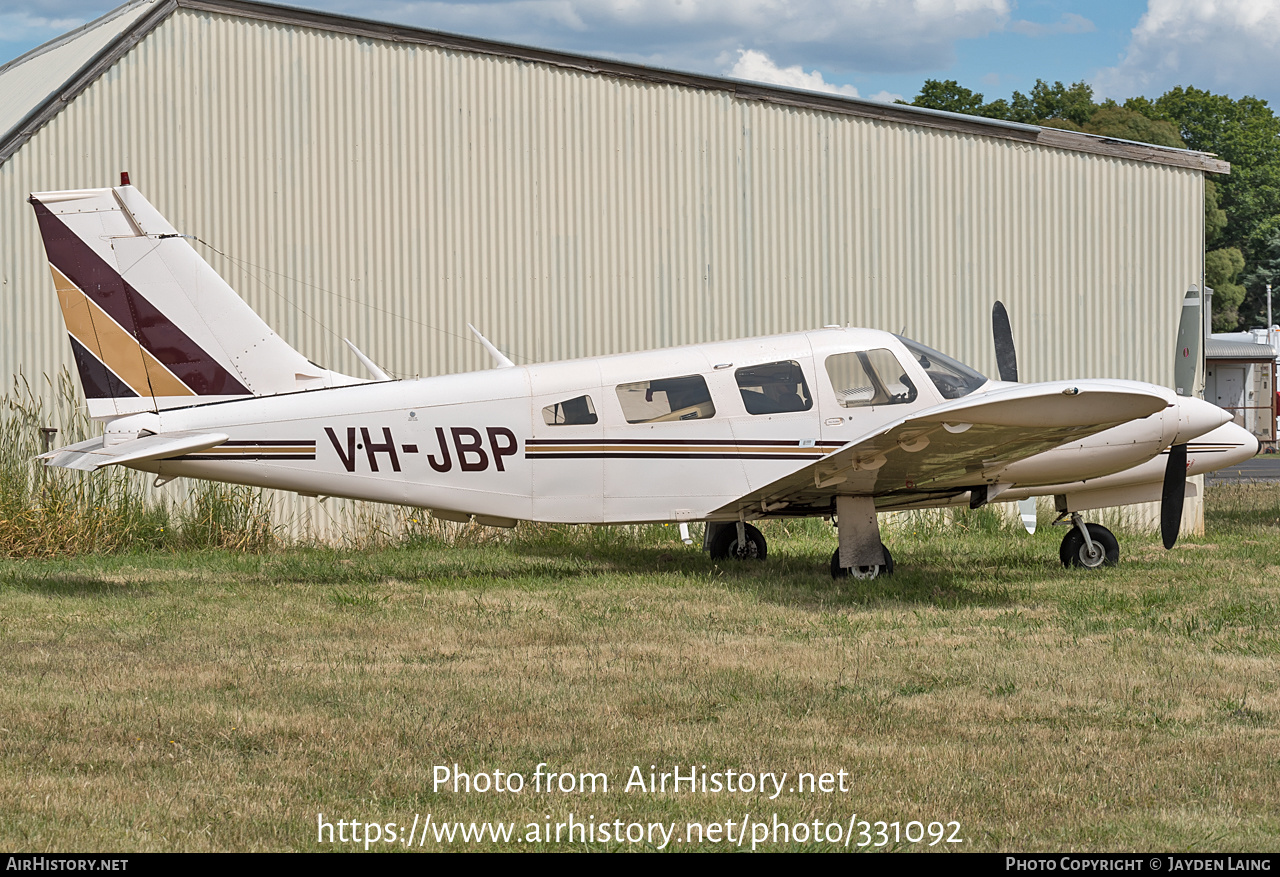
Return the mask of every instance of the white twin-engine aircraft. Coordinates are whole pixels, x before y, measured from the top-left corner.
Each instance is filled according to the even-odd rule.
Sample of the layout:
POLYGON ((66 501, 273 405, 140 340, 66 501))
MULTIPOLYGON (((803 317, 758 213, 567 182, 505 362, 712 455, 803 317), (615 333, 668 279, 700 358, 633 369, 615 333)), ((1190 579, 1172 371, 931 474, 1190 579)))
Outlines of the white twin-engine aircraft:
POLYGON ((893 559, 881 540, 876 512, 1016 500, 1051 494, 1068 529, 1060 553, 1065 565, 1094 567, 1117 562, 1119 545, 1109 530, 1080 518, 1083 510, 1162 499, 1165 546, 1176 538, 1190 476, 1253 457, 1259 444, 1220 408, 1157 386, 1129 381, 1075 380, 1020 385, 1005 309, 995 306, 999 382, 923 345, 887 332, 841 328, 518 367, 481 337, 497 364, 491 371, 394 381, 356 349, 373 380, 342 375, 314 365, 272 331, 125 178, 119 187, 31 195, 91 416, 105 423, 105 435, 42 455, 47 465, 87 470, 120 464, 168 479, 188 477, 428 508, 441 519, 510 527, 520 520, 570 523, 707 522, 705 546, 713 558, 764 558, 766 542, 750 521, 795 516, 834 516, 839 536, 831 573, 868 578, 892 572, 893 559))

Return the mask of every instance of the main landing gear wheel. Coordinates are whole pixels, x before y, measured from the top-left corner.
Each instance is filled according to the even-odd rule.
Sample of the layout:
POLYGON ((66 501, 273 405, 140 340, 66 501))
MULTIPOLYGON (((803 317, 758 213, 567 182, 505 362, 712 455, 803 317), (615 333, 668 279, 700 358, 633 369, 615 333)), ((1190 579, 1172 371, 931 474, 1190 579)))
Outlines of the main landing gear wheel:
POLYGON ((712 560, 728 559, 741 560, 765 560, 767 553, 766 540, 758 529, 749 524, 744 524, 745 544, 739 545, 738 528, 736 524, 720 526, 709 547, 709 554, 712 560))
POLYGON ((1099 524, 1089 523, 1087 525, 1090 539, 1093 543, 1092 551, 1078 528, 1074 526, 1065 534, 1060 549, 1060 558, 1063 565, 1069 567, 1094 569, 1104 566, 1115 566, 1119 559, 1119 548, 1118 541, 1111 531, 1099 524))
POLYGON ((830 566, 832 577, 836 579, 847 577, 863 580, 875 579, 880 576, 887 576, 892 575, 894 568, 894 561, 888 548, 882 545, 885 561, 883 565, 866 566, 847 568, 840 566, 839 548, 833 553, 830 566))

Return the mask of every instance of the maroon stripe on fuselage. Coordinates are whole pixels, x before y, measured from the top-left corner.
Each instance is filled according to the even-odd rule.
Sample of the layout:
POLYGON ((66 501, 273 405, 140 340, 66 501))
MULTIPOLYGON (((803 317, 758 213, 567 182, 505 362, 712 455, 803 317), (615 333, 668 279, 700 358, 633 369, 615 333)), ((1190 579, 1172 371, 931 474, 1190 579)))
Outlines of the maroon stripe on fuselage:
POLYGON ((32 199, 48 257, 53 265, 171 371, 197 395, 252 395, 244 385, 180 329, 149 301, 129 285, 120 275, 40 202, 32 199))

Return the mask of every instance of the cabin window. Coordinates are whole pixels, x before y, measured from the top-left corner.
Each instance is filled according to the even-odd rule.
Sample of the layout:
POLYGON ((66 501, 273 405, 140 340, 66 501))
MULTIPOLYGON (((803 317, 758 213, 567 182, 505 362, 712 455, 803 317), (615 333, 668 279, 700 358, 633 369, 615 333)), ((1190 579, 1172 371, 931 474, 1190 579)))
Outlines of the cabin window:
POLYGON ((929 347, 901 336, 895 336, 903 343, 945 399, 959 399, 971 393, 987 382, 987 378, 968 366, 929 347))
POLYGON ((547 425, 588 425, 598 423, 598 418, 590 396, 584 395, 547 406, 542 409, 544 421, 547 425))
POLYGON ((917 390, 895 355, 887 349, 875 349, 829 356, 824 363, 839 405, 847 408, 910 403, 917 398, 917 390))
POLYGON ((782 361, 746 367, 736 370, 735 375, 746 410, 749 414, 758 415, 805 411, 812 407, 812 400, 800 365, 794 361, 782 361))
POLYGON ((716 412, 705 381, 700 375, 687 376, 617 385, 617 395, 627 422, 631 424, 680 421, 711 418, 716 412))

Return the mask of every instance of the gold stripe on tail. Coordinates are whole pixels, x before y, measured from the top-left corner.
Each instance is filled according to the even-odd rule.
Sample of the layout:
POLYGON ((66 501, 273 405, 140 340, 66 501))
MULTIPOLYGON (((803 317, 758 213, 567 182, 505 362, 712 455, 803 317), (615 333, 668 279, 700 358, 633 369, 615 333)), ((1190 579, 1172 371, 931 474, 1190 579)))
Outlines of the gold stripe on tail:
POLYGON ((175 376, 133 337, 54 266, 50 265, 66 327, 71 335, 141 397, 162 396, 195 396, 194 392, 175 376))

